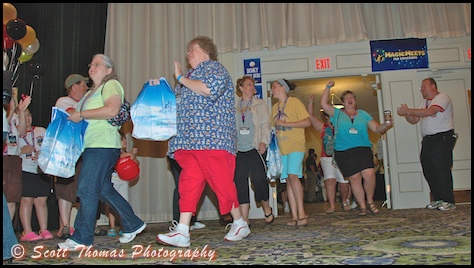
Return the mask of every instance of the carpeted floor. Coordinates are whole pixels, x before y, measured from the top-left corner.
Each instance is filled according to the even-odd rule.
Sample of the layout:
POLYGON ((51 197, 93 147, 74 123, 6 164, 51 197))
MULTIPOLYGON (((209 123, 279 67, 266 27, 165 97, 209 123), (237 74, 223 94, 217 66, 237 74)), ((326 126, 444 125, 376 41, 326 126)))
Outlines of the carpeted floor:
POLYGON ((265 224, 263 220, 251 220, 251 235, 241 242, 224 242, 223 238, 227 232, 223 223, 219 220, 203 221, 207 226, 203 229, 191 231, 191 248, 177 248, 164 246, 156 243, 156 234, 168 232, 169 223, 148 224, 147 229, 130 244, 119 244, 117 238, 103 236, 95 238, 95 243, 92 249, 69 253, 59 252, 56 247, 57 243, 63 241, 56 238, 45 241, 21 243, 22 248, 26 250, 22 258, 13 260, 13 265, 59 264, 64 265, 89 265, 98 264, 117 265, 174 264, 225 265, 289 265, 293 264, 308 265, 471 265, 471 204, 458 205, 454 211, 444 211, 421 209, 391 210, 382 207, 379 215, 358 216, 357 211, 343 212, 339 208, 335 214, 329 215, 321 209, 311 209, 318 204, 305 203, 310 219, 308 227, 292 227, 285 225, 290 219, 289 213, 284 213, 275 219, 274 224, 265 224))

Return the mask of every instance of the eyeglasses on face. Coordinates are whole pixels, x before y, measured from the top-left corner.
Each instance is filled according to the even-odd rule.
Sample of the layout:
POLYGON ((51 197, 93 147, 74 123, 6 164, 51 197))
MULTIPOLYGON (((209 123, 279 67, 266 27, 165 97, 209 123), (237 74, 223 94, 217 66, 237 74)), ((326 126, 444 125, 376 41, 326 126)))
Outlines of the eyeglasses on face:
POLYGON ((101 66, 108 67, 106 65, 99 63, 92 63, 88 64, 89 69, 90 68, 93 67, 98 68, 96 67, 101 66))

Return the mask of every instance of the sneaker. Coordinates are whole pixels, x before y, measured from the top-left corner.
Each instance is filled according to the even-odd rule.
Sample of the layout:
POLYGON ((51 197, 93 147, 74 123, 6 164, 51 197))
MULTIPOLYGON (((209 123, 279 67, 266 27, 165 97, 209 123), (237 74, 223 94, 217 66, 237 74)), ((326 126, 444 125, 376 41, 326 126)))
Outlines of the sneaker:
POLYGON ((438 207, 437 209, 440 210, 444 211, 451 210, 452 210, 456 208, 455 204, 447 202, 441 202, 441 203, 438 207))
POLYGON ((86 246, 82 244, 80 244, 69 238, 64 241, 66 242, 58 243, 58 245, 57 245, 59 249, 66 249, 70 251, 74 251, 83 249, 86 246))
POLYGON ((157 242, 167 245, 179 247, 189 247, 190 245, 190 237, 189 233, 187 234, 183 233, 178 227, 178 222, 175 220, 172 221, 173 226, 169 227, 170 232, 166 234, 159 234, 156 236, 157 242))
POLYGON ((54 238, 52 234, 47 230, 43 230, 45 231, 40 231, 40 236, 45 240, 52 239, 54 238))
POLYGON ((287 202, 284 207, 284 212, 289 213, 290 211, 289 205, 287 202))
POLYGON ((71 235, 71 230, 72 228, 67 227, 69 226, 64 226, 63 228, 58 231, 57 236, 57 237, 61 239, 65 239, 69 238, 72 234, 71 235))
POLYGON ((116 230, 114 228, 110 228, 107 233, 107 236, 112 237, 116 236, 116 230))
POLYGON ((29 233, 25 235, 24 233, 20 238, 20 241, 27 242, 31 241, 35 241, 42 240, 43 238, 43 237, 39 235, 32 231, 32 232, 29 233))
POLYGON ((438 201, 434 201, 427 205, 426 208, 429 209, 436 209, 441 205, 442 201, 443 200, 436 200, 438 201))
POLYGON ((247 223, 244 225, 239 226, 238 224, 234 223, 230 223, 226 226, 226 230, 230 225, 231 227, 231 229, 224 238, 224 240, 231 241, 239 241, 246 237, 250 235, 251 232, 249 227, 247 223))
POLYGON ((198 221, 197 221, 192 225, 190 226, 190 230, 201 229, 206 227, 206 225, 198 221))
POLYGON ((350 206, 351 209, 354 209, 358 207, 358 206, 355 200, 353 200, 351 205, 350 206))
POLYGON ((142 223, 144 224, 135 231, 130 233, 123 233, 123 235, 119 238, 119 242, 122 243, 128 243, 134 240, 137 234, 141 233, 145 228, 146 227, 146 223, 142 223))

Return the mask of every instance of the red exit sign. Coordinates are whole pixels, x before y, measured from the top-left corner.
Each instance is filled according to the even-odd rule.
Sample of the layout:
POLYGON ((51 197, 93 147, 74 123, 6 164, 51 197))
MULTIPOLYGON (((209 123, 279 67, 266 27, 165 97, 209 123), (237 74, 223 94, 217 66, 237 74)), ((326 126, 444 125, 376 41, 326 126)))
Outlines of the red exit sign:
POLYGON ((319 59, 315 59, 315 70, 318 71, 331 70, 331 59, 329 58, 317 58, 319 59))

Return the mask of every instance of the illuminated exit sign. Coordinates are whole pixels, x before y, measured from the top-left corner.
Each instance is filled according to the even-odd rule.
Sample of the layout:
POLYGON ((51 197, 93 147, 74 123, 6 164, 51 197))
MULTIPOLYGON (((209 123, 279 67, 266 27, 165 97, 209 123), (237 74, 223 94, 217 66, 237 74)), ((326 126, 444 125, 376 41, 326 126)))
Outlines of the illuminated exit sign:
POLYGON ((322 71, 326 71, 333 70, 333 68, 331 58, 327 57, 329 58, 316 58, 314 61, 314 71, 317 72, 322 71))

